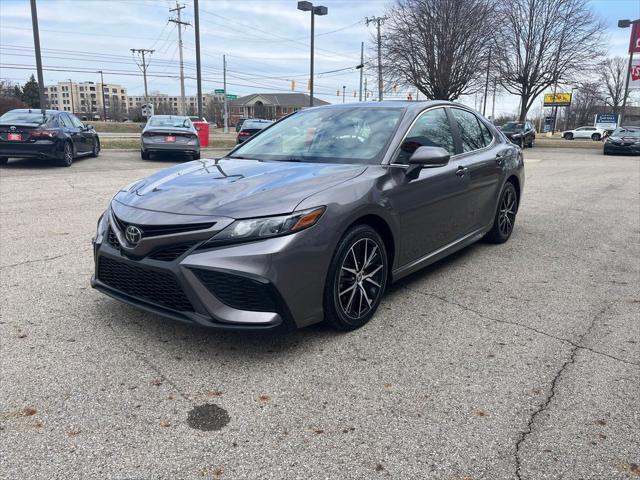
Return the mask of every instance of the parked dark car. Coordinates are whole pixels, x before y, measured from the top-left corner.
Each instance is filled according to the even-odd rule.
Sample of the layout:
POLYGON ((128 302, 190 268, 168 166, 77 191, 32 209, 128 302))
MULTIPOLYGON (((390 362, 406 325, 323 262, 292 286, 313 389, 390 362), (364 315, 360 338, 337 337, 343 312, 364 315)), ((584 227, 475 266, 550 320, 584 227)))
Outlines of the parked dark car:
POLYGON ((270 120, 254 119, 248 119, 243 123, 241 128, 237 136, 237 142, 238 144, 242 143, 247 140, 254 135, 274 123, 274 122, 270 120))
POLYGON ((496 244, 507 241, 512 233, 524 182, 522 150, 510 142, 484 118, 462 105, 440 101, 423 102, 372 102, 323 106, 302 110, 280 121, 220 159, 195 161, 162 170, 120 189, 98 221, 94 245, 95 272, 91 286, 119 300, 168 317, 215 328, 264 330, 305 326, 324 320, 339 329, 350 330, 364 325, 375 314, 387 285, 485 237, 496 244))
POLYGON ((615 129, 611 135, 605 140, 603 152, 605 155, 616 154, 623 154, 640 155, 640 127, 636 126, 628 126, 615 129))
POLYGON ((536 132, 534 126, 529 122, 509 122, 500 127, 500 129, 510 141, 522 148, 526 146, 533 147, 535 143, 536 132))
POLYGON ((8 112, 0 117, 0 164, 6 164, 9 158, 25 158, 54 159, 64 166, 70 166, 75 158, 87 155, 97 157, 100 151, 100 141, 98 135, 92 126, 83 124, 76 116, 68 112, 63 112, 55 110, 46 110, 44 116, 40 109, 16 109, 8 112))

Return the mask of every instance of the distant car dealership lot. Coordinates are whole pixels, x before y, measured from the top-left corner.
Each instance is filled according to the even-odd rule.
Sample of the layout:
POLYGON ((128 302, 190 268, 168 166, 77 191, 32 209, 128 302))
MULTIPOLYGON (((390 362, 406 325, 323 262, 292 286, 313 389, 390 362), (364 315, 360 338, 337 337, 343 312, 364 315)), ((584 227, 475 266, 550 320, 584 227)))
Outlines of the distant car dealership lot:
POLYGON ((383 301, 374 321, 347 335, 319 326, 284 335, 255 335, 209 332, 148 314, 98 294, 88 286, 93 267, 91 242, 96 220, 117 188, 174 163, 175 159, 140 160, 139 153, 103 150, 98 158, 77 159, 68 169, 36 160, 11 161, 0 169, 0 286, 3 291, 0 326, 0 420, 2 469, 7 478, 319 478, 344 478, 347 465, 350 478, 515 478, 542 478, 627 479, 638 467, 638 375, 640 368, 638 257, 640 167, 638 157, 603 156, 601 148, 537 148, 525 150, 527 184, 514 234, 505 246, 478 243, 395 285, 383 301))

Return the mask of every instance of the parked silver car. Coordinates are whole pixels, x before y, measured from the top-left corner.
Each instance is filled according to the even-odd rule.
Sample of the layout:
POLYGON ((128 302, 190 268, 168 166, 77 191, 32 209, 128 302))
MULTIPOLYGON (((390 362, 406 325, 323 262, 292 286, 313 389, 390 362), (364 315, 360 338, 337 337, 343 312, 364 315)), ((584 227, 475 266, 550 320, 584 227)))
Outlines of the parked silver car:
POLYGON ((178 153, 189 155, 194 159, 200 159, 200 145, 198 133, 188 116, 162 115, 154 115, 148 121, 143 130, 141 137, 141 158, 147 160, 154 153, 178 153))

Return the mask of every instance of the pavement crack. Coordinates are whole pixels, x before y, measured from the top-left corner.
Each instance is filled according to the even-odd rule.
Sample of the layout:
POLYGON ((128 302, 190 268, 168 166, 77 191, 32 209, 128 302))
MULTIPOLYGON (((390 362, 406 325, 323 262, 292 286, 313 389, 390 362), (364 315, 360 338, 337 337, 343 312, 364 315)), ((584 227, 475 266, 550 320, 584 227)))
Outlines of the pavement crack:
POLYGON ((76 251, 70 252, 50 257, 45 257, 37 259, 28 260, 21 262, 0 266, 0 271, 5 269, 23 265, 28 264, 40 262, 46 262, 64 257, 79 253, 76 251))
MULTIPOLYGON (((551 383, 550 389, 545 401, 538 406, 532 413, 528 419, 526 429, 521 434, 515 445, 515 476, 517 480, 521 480, 521 462, 520 453, 523 443, 532 432, 536 420, 539 415, 548 409, 556 393, 556 387, 561 378, 564 371, 575 362, 576 356, 581 347, 574 345, 570 352, 568 359, 564 362, 556 373, 551 383)), ((595 325, 597 320, 604 314, 610 305, 605 305, 592 319, 588 327, 579 337, 579 343, 589 334, 595 325)))
MULTIPOLYGON (((517 322, 497 318, 489 316, 479 311, 465 305, 436 294, 429 292, 424 292, 412 289, 408 287, 403 287, 411 292, 438 299, 445 303, 456 306, 464 310, 471 312, 480 317, 494 322, 512 325, 523 328, 536 333, 570 345, 576 348, 586 350, 592 353, 606 357, 619 362, 638 367, 640 367, 640 363, 626 360, 604 352, 583 345, 577 342, 567 338, 557 336, 547 332, 528 325, 517 322)), ((583 339, 580 336, 580 341, 583 339)))

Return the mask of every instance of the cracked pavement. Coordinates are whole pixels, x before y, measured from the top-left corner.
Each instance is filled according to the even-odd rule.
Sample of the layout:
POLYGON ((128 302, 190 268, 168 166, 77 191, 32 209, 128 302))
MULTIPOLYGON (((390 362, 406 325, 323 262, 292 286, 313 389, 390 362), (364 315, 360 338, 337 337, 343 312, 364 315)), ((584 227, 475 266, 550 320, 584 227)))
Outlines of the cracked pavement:
POLYGON ((353 333, 338 333, 320 325, 287 335, 254 335, 212 332, 167 320, 122 304, 90 289, 88 282, 93 269, 90 242, 99 215, 118 188, 173 161, 141 161, 136 152, 103 152, 99 158, 79 160, 69 169, 32 161, 10 162, 0 173, 0 478, 68 479, 323 478, 359 479, 372 478, 472 480, 621 479, 640 478, 640 159, 631 157, 603 157, 599 150, 535 148, 525 150, 526 186, 513 237, 503 246, 478 243, 392 286, 371 324, 353 333))

